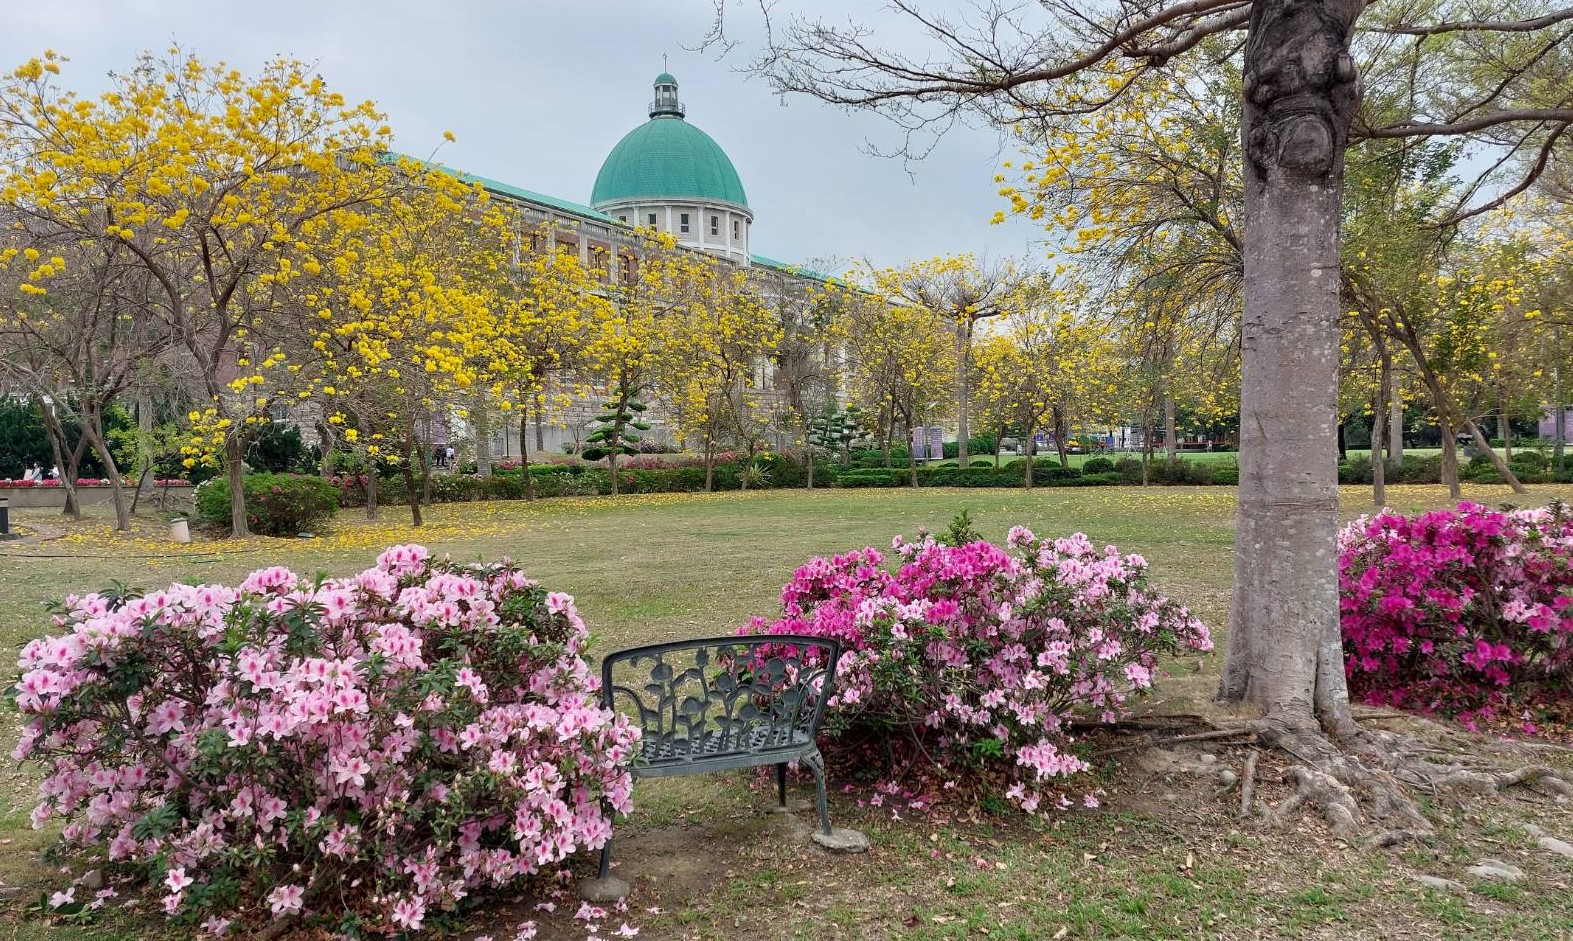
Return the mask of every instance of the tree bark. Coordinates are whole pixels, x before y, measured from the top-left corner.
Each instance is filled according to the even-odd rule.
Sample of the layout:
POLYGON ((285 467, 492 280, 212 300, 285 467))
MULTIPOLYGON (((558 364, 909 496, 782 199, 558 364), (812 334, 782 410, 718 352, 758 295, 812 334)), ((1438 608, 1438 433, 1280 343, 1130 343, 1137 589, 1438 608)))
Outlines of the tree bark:
POLYGON ((1062 410, 1057 406, 1052 409, 1052 418, 1055 432, 1057 456, 1062 467, 1068 467, 1068 425, 1062 410))
POLYGON ((1392 387, 1391 410, 1388 423, 1389 427, 1388 459, 1395 468, 1402 464, 1404 453, 1403 433, 1404 429, 1404 407, 1401 390, 1395 376, 1392 387))
POLYGON ((533 476, 530 472, 530 466, 527 447, 528 417, 527 411, 521 407, 519 431, 520 447, 521 471, 524 476, 524 493, 527 501, 534 501, 536 497, 533 481, 533 476))
POLYGON ((535 419, 534 424, 536 439, 536 453, 544 453, 544 428, 545 424, 544 415, 545 403, 543 394, 537 393, 535 397, 534 406, 535 419))
POLYGON ((1029 425, 1025 430, 1026 438, 1025 459, 1024 463, 1025 468, 1023 485, 1025 489, 1032 489, 1034 485, 1032 472, 1033 468, 1034 444, 1034 435, 1035 429, 1029 425))
POLYGON ((226 455, 225 459, 227 476, 230 488, 231 519, 231 536, 238 537, 249 535, 244 492, 244 481, 245 475, 244 462, 245 442, 238 436, 231 436, 226 440, 225 447, 226 455))
POLYGON ((404 460, 402 462, 402 475, 405 485, 407 501, 411 512, 411 524, 413 528, 420 528, 423 524, 420 493, 416 485, 414 470, 416 444, 414 432, 411 428, 406 436, 404 460))
POLYGON ((1506 395, 1501 395, 1499 424, 1503 445, 1503 451, 1504 461, 1510 464, 1512 456, 1512 434, 1510 424, 1509 409, 1506 395))
POLYGON ((113 506, 116 516, 116 531, 128 531, 131 527, 131 515, 119 469, 109 447, 102 434, 102 417, 97 405, 84 402, 82 413, 82 433, 98 456, 105 469, 105 474, 110 486, 113 506))
POLYGON ((484 402, 478 396, 472 412, 474 420, 477 475, 483 478, 490 476, 492 467, 490 443, 490 425, 489 414, 484 402))
POLYGON ((1448 486, 1450 499, 1455 501, 1461 498, 1461 489, 1456 436, 1457 432, 1450 412, 1444 408, 1439 411, 1438 419, 1441 430, 1441 482, 1448 486))
POLYGON ((1506 483, 1518 494, 1527 494, 1527 489, 1517 477, 1505 460, 1490 445, 1489 441, 1476 422, 1466 416, 1463 420, 1466 429, 1471 435, 1476 447, 1487 456, 1500 477, 1506 483))
POLYGON ((44 422, 55 466, 60 472, 60 485, 65 494, 62 514, 77 520, 81 520, 81 510, 76 488, 81 458, 85 450, 86 440, 80 433, 75 444, 69 442, 64 423, 52 404, 46 404, 41 396, 35 396, 33 400, 44 422))
POLYGON ((1172 395, 1166 392, 1164 398, 1164 424, 1167 460, 1172 463, 1178 460, 1178 446, 1176 430, 1175 402, 1172 395))
POLYGON ((1391 392, 1391 357, 1383 347, 1380 352, 1380 366, 1378 386, 1373 404, 1373 419, 1371 431, 1371 442, 1370 463, 1371 467, 1374 505, 1378 508, 1385 507, 1385 473, 1386 467, 1381 444, 1386 440, 1388 409, 1388 399, 1391 392))
POLYGON ((971 342, 974 322, 970 317, 964 317, 960 321, 957 340, 958 352, 958 417, 957 430, 958 452, 958 467, 967 467, 969 458, 970 363, 971 342))
POLYGON ((1353 730, 1341 650, 1336 564, 1337 488, 1335 454, 1339 348, 1340 276, 1339 241, 1344 148, 1359 95, 1349 44, 1362 0, 1257 0, 1252 6, 1245 50, 1243 126, 1245 202, 1245 307, 1242 320, 1241 451, 1231 627, 1219 693, 1222 699, 1256 706, 1274 723, 1289 729, 1353 730))

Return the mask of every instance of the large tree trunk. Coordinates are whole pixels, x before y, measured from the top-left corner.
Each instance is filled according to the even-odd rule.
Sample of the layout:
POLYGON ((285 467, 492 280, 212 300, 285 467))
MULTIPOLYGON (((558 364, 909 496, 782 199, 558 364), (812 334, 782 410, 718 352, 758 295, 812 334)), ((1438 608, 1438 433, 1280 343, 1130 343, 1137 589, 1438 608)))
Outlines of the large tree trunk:
POLYGON ((225 443, 225 460, 231 498, 231 535, 237 537, 249 535, 249 528, 247 520, 244 487, 245 470, 244 465, 245 441, 238 436, 231 436, 225 443))
POLYGON ((1219 697, 1259 708, 1272 723, 1289 730, 1352 731, 1339 630, 1336 545, 1338 510, 1335 459, 1339 347, 1340 276, 1339 241, 1344 146, 1359 94, 1349 43, 1362 0, 1255 0, 1245 49, 1243 126, 1245 198, 1245 307, 1242 324, 1241 446, 1233 605, 1219 697))

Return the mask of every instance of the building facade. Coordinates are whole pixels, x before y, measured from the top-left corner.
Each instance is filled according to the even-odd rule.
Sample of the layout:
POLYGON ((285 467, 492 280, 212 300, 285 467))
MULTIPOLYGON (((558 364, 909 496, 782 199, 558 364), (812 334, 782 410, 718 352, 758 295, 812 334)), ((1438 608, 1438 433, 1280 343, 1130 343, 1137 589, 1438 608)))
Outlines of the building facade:
MULTIPOLYGON (((458 173, 466 182, 476 182, 515 211, 522 230, 540 229, 551 244, 537 247, 572 252, 592 275, 603 280, 629 282, 636 276, 640 238, 637 230, 651 230, 671 236, 680 247, 713 255, 752 271, 752 281, 777 309, 786 306, 791 294, 805 295, 826 277, 751 252, 753 217, 741 179, 719 143, 687 120, 675 77, 664 72, 656 77, 646 122, 634 128, 616 144, 600 166, 588 204, 577 203, 484 177, 458 173)), ((593 428, 592 416, 599 410, 597 402, 587 401, 569 406, 554 423, 533 422, 527 431, 517 426, 491 428, 484 448, 494 459, 519 456, 521 430, 534 439, 526 441, 528 452, 573 450, 593 428)), ((649 437, 675 445, 657 402, 649 437)), ((769 368, 760 364, 765 386, 770 384, 769 368)))

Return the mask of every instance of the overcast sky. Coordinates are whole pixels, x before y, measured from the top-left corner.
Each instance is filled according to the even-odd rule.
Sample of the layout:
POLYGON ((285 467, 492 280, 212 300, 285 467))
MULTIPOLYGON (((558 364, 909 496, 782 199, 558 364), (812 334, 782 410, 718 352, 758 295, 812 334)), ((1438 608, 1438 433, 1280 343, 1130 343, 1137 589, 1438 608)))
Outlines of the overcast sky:
MULTIPOLYGON (((108 71, 126 69, 142 49, 162 50, 175 39, 207 60, 222 59, 248 73, 277 53, 316 63, 329 84, 353 100, 372 98, 389 114, 401 150, 425 157, 451 129, 459 143, 444 145, 438 159, 462 169, 576 202, 587 202, 599 165, 618 139, 644 121, 664 52, 691 121, 719 142, 737 167, 755 215, 753 250, 786 261, 867 258, 881 265, 965 250, 997 257, 1034 251, 1035 229, 1019 221, 990 227, 989 216, 1004 205, 991 178, 1002 156, 993 131, 962 128, 952 132, 923 162, 907 164, 867 153, 869 141, 891 147, 899 140, 893 127, 875 115, 845 113, 800 96, 781 100, 761 81, 738 74, 750 48, 749 21, 734 16, 731 27, 744 46, 721 61, 693 50, 711 22, 709 0, 312 0, 0 0, 0 61, 7 69, 50 48, 71 58, 61 83, 82 93, 101 91, 108 71)), ((866 3, 783 1, 780 8, 822 9, 837 17, 866 3)))

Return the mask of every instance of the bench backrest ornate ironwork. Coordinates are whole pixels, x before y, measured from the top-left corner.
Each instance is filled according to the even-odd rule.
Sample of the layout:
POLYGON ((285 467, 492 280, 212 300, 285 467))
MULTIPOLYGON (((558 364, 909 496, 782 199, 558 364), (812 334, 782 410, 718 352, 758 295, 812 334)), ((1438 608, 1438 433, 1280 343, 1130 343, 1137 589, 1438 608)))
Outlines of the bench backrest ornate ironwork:
MULTIPOLYGON (((609 653, 602 665, 603 705, 631 717, 643 730, 641 753, 633 769, 637 777, 671 776, 775 764, 780 808, 787 810, 787 763, 797 760, 814 775, 820 830, 813 837, 828 846, 854 836, 866 849, 867 841, 851 831, 834 831, 829 820, 825 768, 815 740, 829 699, 834 695, 835 673, 841 651, 838 640, 800 635, 737 635, 668 642, 609 653)), ((588 899, 604 901, 627 895, 628 884, 611 876, 611 838, 602 847, 598 877, 583 890, 588 899)))
POLYGON ((785 762, 818 755, 815 739, 833 688, 840 646, 834 639, 796 635, 738 635, 663 643, 614 652, 602 662, 604 704, 627 715, 641 727, 644 737, 636 774, 649 777, 694 773, 785 762))

